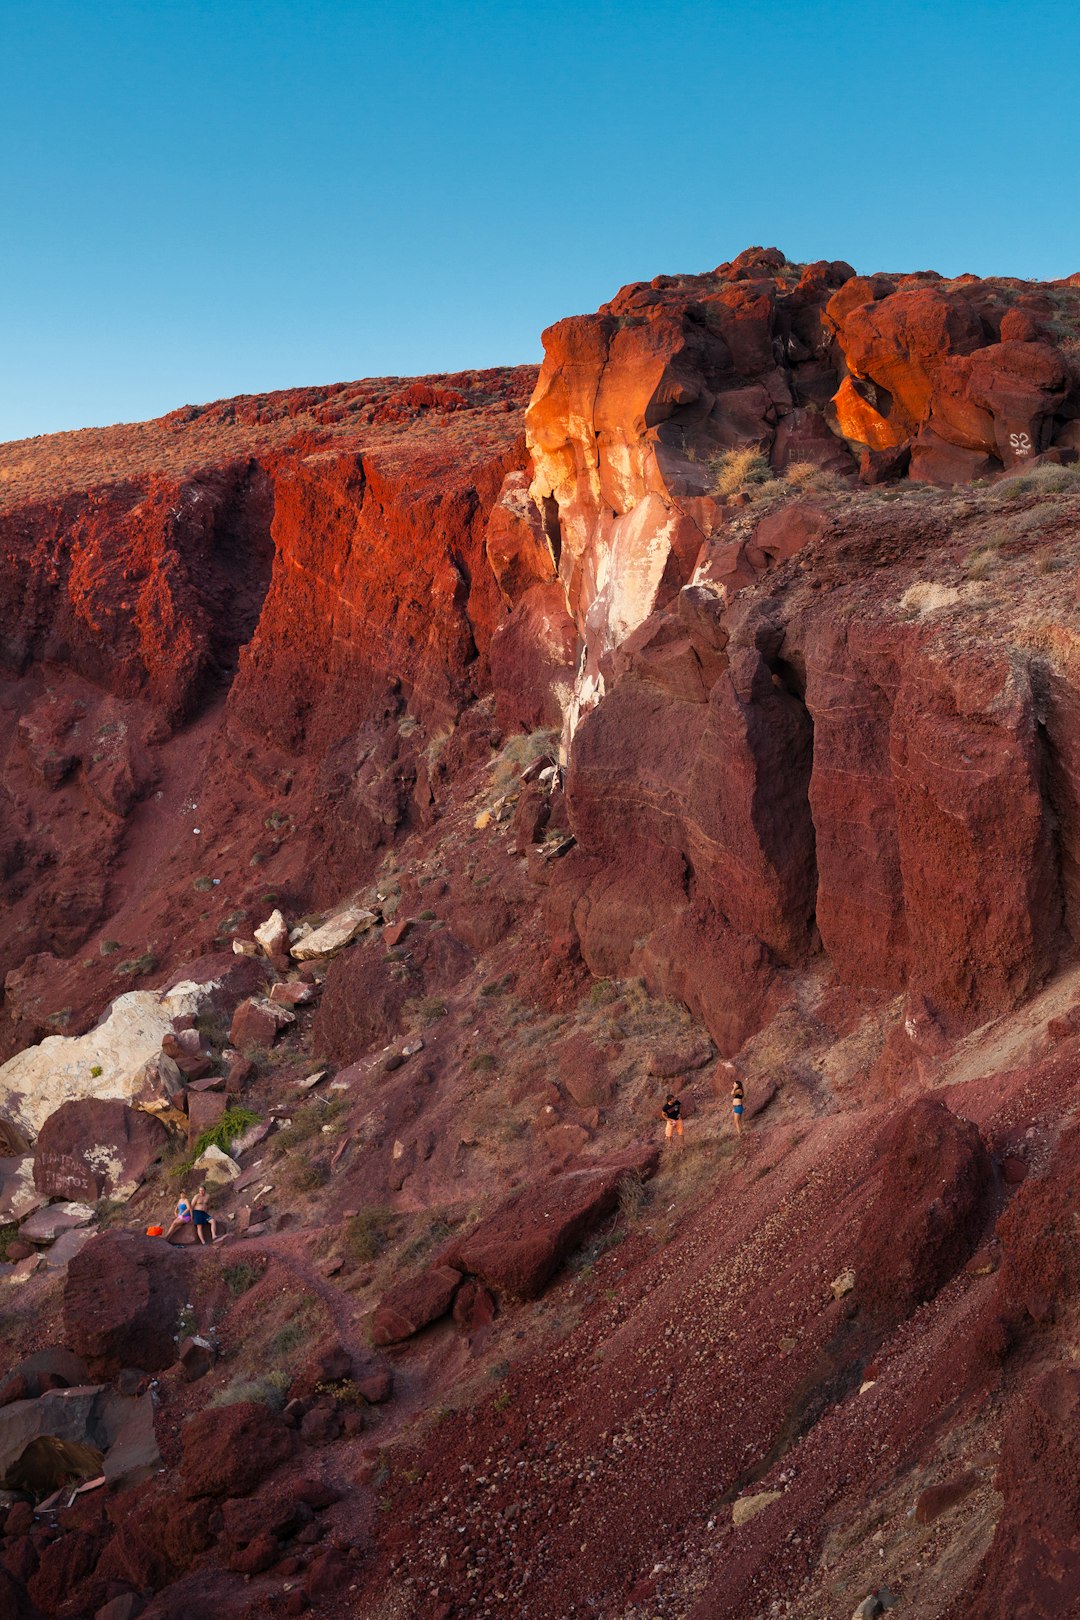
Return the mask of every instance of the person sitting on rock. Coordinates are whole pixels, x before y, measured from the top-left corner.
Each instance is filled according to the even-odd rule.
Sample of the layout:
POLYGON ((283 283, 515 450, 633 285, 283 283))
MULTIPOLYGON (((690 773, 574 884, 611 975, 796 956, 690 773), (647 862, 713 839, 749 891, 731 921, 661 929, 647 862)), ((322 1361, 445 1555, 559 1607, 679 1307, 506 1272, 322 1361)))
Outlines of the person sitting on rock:
POLYGON ((662 1114, 666 1122, 665 1129, 665 1140, 670 1140, 676 1133, 681 1141, 685 1132, 681 1115, 681 1100, 673 1093, 669 1091, 662 1108, 662 1114))
POLYGON ((208 1229, 210 1241, 219 1241, 224 1234, 218 1234, 216 1218, 210 1213, 208 1206, 209 1202, 207 1188, 203 1184, 194 1196, 191 1203, 192 1217, 196 1236, 200 1244, 206 1244, 208 1229))
POLYGON ((174 1218, 165 1235, 165 1241, 169 1242, 173 1240, 173 1235, 186 1224, 191 1223, 192 1219, 191 1205, 185 1193, 181 1192, 175 1207, 174 1218))

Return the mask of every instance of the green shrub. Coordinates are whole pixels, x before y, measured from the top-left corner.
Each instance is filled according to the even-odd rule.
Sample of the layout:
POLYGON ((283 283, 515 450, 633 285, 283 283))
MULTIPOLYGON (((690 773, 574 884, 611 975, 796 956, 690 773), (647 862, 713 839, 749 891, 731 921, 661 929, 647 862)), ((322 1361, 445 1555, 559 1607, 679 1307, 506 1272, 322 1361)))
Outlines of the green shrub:
POLYGON ((496 1059, 491 1053, 479 1053, 471 1060, 470 1067, 472 1071, 479 1073, 492 1073, 496 1067, 496 1059))
POLYGON ((90 1069, 90 1074, 91 1078, 99 1078, 103 1073, 103 1067, 99 1064, 93 1064, 90 1069))
POLYGON ((228 1153, 233 1143, 249 1127, 259 1122, 259 1116, 244 1106, 235 1105, 227 1108, 218 1122, 199 1135, 190 1155, 193 1163, 212 1145, 228 1153))

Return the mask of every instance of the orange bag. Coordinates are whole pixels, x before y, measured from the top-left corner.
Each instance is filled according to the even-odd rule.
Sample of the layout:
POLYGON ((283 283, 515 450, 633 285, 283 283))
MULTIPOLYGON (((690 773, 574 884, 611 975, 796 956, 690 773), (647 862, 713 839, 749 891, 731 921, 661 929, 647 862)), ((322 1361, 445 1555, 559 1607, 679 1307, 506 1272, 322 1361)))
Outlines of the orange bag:
POLYGON ((147 1227, 146 1232, 146 1236, 157 1237, 164 1235, 164 1230, 162 1226, 158 1225, 152 1225, 147 1227))

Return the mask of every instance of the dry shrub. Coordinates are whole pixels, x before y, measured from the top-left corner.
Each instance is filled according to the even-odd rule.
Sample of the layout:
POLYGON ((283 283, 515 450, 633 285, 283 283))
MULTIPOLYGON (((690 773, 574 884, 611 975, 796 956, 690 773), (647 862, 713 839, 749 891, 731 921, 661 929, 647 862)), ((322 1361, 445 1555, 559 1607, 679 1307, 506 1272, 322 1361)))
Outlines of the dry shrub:
POLYGON ((712 492, 722 498, 727 498, 748 487, 762 485, 770 479, 771 475, 768 461, 758 448, 745 447, 741 449, 724 451, 709 459, 708 465, 712 480, 712 492))

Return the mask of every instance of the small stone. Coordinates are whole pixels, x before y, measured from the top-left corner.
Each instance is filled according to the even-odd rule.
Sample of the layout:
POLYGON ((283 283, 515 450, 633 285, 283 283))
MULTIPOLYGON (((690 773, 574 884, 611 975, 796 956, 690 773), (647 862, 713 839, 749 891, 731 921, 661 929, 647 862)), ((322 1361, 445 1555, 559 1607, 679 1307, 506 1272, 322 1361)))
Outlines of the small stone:
POLYGON ((854 1289, 856 1280, 855 1271, 851 1268, 847 1268, 829 1285, 834 1299, 838 1301, 854 1289))

